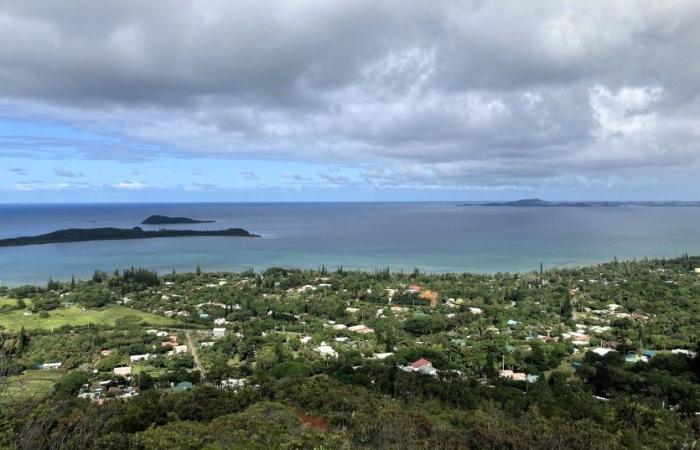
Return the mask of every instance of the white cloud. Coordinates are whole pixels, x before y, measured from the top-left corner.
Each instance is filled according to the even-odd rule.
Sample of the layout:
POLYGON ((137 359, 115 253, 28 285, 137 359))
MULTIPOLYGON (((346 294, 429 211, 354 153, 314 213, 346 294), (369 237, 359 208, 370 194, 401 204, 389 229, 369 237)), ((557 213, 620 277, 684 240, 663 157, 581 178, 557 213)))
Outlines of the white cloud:
POLYGON ((146 184, 141 182, 130 180, 112 184, 111 187, 116 189, 127 190, 137 190, 144 189, 150 187, 146 184))

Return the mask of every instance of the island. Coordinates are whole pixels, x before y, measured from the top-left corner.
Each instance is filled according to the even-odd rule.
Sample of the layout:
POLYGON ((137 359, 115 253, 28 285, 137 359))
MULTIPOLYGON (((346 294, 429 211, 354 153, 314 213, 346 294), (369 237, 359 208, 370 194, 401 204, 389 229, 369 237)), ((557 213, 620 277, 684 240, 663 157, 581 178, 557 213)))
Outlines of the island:
POLYGON ((142 224, 153 225, 176 224, 191 224, 208 223, 212 223, 216 221, 212 220, 198 220, 186 217, 172 217, 161 215, 152 215, 141 222, 142 224))
POLYGON ((218 230, 175 230, 163 229, 151 231, 146 231, 139 227, 128 229, 108 228, 97 228, 81 229, 77 228, 60 230, 40 235, 0 239, 0 247, 35 245, 55 243, 61 243, 106 240, 117 240, 140 239, 170 237, 215 236, 234 237, 260 237, 259 235, 253 234, 242 228, 233 228, 218 230))
POLYGON ((512 201, 490 202, 473 202, 461 204, 458 206, 496 206, 519 207, 695 207, 700 206, 700 201, 547 201, 536 198, 532 199, 523 199, 512 201))

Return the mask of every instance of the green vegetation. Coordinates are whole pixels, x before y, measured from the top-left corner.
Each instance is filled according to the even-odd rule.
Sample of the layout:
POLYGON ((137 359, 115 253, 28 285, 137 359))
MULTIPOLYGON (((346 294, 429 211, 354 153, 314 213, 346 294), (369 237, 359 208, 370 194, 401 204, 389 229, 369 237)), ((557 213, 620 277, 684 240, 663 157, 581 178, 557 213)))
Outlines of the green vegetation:
POLYGON ((240 228, 232 228, 221 230, 170 230, 164 229, 153 231, 146 231, 138 227, 129 229, 107 228, 73 229, 60 230, 45 234, 34 236, 27 236, 12 238, 0 239, 0 247, 34 245, 57 243, 77 242, 101 240, 117 240, 140 239, 168 237, 211 236, 244 237, 260 237, 240 228))
POLYGON ((89 325, 108 325, 113 326, 124 320, 143 322, 154 325, 172 325, 174 321, 167 318, 131 308, 117 305, 112 305, 96 309, 86 309, 77 305, 53 310, 45 317, 38 313, 34 313, 25 316, 26 311, 16 310, 0 312, 0 326, 9 331, 17 331, 22 328, 29 330, 39 329, 48 330, 54 330, 66 325, 76 326, 89 325))
POLYGON ((20 374, 7 377, 2 394, 0 397, 0 404, 5 404, 21 400, 38 397, 42 397, 50 393, 53 388, 54 384, 66 374, 66 370, 27 370, 20 374))
POLYGON ((156 225, 165 224, 188 224, 209 223, 213 223, 213 220, 199 220, 193 219, 186 217, 172 217, 160 215, 152 215, 145 219, 142 224, 156 225))
POLYGON ((0 307, 0 400, 0 448, 213 449, 503 449, 618 449, 693 448, 700 437, 700 296, 700 258, 685 256, 675 259, 612 263, 588 267, 496 275, 399 273, 271 268, 263 272, 174 274, 161 277, 145 269, 95 273, 92 280, 4 289, 0 307))

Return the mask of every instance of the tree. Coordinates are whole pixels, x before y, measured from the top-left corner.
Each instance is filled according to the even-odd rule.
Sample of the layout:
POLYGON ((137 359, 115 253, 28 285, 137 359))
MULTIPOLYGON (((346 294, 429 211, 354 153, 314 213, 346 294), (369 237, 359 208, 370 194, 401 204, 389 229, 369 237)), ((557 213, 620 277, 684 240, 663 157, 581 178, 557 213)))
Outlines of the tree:
POLYGON ((572 310, 573 310, 570 299, 569 299, 568 295, 567 295, 562 302, 561 306, 560 307, 560 314, 561 318, 565 321, 571 318, 572 310))
POLYGON ((143 391, 147 390, 153 387, 154 383, 152 377, 145 371, 141 371, 136 378, 136 382, 140 390, 143 391))
POLYGON ((18 335, 16 347, 17 347, 17 353, 20 354, 25 350, 29 342, 29 338, 26 333, 25 330, 24 326, 22 326, 18 335))

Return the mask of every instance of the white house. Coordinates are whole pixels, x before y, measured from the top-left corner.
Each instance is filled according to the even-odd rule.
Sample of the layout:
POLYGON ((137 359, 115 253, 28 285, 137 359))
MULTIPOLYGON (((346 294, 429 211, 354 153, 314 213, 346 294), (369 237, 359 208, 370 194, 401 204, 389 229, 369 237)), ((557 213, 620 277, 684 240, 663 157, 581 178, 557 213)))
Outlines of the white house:
POLYGON ((615 352, 617 350, 606 348, 599 347, 592 350, 591 351, 601 356, 605 356, 607 354, 611 352, 615 352))
POLYGON ((131 375, 132 371, 132 367, 128 366, 125 366, 121 367, 116 367, 113 369, 113 373, 117 376, 126 377, 131 375))
POLYGON ((147 354, 143 354, 133 355, 130 356, 130 360, 131 362, 135 362, 147 360, 149 359, 151 355, 148 352, 147 354))
POLYGON ((361 324, 359 325, 352 326, 347 328, 348 330, 356 333, 361 334, 373 333, 374 331, 373 329, 366 326, 366 325, 361 324))
POLYGON ((175 355, 179 354, 183 354, 187 353, 188 349, 188 346, 183 344, 184 345, 179 345, 175 346, 173 350, 175 355))
POLYGON ((41 369, 57 369, 61 367, 63 363, 59 362, 55 362, 53 363, 44 363, 39 365, 38 367, 41 369))
POLYGON ((242 378, 241 379, 237 379, 229 378, 230 379, 222 380, 221 383, 221 388, 228 389, 235 389, 244 387, 246 383, 246 380, 242 378))
POLYGON ((326 357, 331 357, 335 358, 339 355, 338 354, 335 350, 324 342, 322 342, 320 346, 316 347, 315 350, 323 356, 326 357))
POLYGON ((213 337, 216 338, 221 338, 225 336, 227 331, 226 328, 213 328, 212 333, 213 337))

